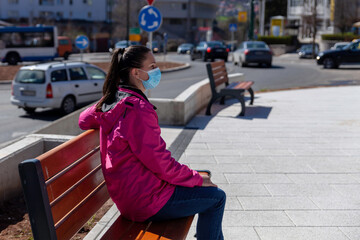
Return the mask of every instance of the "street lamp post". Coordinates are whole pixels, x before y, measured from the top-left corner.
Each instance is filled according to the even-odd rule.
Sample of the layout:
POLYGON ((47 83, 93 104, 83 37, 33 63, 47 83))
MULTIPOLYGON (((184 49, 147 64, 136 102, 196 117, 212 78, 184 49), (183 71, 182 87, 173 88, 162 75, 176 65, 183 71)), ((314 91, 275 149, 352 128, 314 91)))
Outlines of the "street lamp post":
MULTIPOLYGON (((130 4, 129 2, 131 1, 127 0, 127 14, 126 29, 126 40, 129 41, 129 27, 130 23, 129 22, 130 8, 130 4)), ((128 42, 127 43, 128 45, 128 42)))
POLYGON ((249 40, 253 40, 254 38, 254 14, 255 16, 254 11, 254 0, 250 0, 250 20, 248 36, 249 40))

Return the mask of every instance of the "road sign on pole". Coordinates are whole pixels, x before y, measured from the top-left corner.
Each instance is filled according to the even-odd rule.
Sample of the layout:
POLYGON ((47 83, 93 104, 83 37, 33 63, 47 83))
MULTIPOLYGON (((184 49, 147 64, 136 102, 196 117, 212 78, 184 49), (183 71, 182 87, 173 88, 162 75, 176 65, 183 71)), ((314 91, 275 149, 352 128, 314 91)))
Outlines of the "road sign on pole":
POLYGON ((237 29, 237 25, 238 24, 233 23, 229 24, 229 29, 231 32, 235 32, 237 29))
POLYGON ((153 5, 151 4, 155 1, 153 0, 147 0, 148 4, 151 5, 153 5))
POLYGON ((160 26, 162 22, 162 17, 160 12, 157 8, 148 5, 148 6, 143 7, 140 11, 138 21, 139 19, 140 26, 144 31, 149 32, 153 32, 160 28, 160 26))
POLYGON ((89 41, 88 37, 83 35, 80 35, 76 37, 75 41, 75 45, 79 50, 80 48, 81 54, 81 62, 83 59, 83 50, 88 48, 89 46, 89 41))

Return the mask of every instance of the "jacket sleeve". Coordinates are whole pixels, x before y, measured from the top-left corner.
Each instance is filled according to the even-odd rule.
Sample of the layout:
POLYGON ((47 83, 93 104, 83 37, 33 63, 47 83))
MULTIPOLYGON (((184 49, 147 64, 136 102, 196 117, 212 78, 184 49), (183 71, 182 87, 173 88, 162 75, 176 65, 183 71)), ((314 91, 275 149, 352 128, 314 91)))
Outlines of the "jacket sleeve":
POLYGON ((100 127, 100 125, 97 119, 96 114, 96 104, 88 108, 82 112, 80 114, 78 123, 80 128, 83 130, 96 129, 100 127))
POLYGON ((155 111, 154 110, 144 107, 141 109, 133 109, 126 118, 127 118, 126 125, 126 132, 125 137, 129 144, 132 151, 141 162, 159 178, 171 184, 188 187, 201 186, 203 181, 203 180, 199 173, 182 164, 178 163, 175 159, 171 157, 171 153, 166 149, 166 145, 160 134, 161 132, 155 111))

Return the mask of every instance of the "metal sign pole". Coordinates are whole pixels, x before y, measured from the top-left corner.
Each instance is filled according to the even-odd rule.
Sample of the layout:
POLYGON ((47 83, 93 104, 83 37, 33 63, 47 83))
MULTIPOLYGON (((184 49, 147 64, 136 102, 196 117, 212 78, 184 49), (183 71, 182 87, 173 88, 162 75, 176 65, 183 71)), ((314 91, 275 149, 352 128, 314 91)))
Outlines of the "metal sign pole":
POLYGON ((81 63, 83 60, 83 49, 79 50, 81 51, 81 63))
POLYGON ((150 31, 148 37, 149 35, 149 42, 148 40, 149 44, 149 47, 152 53, 153 51, 152 45, 153 47, 152 43, 153 33, 151 32, 150 31))
POLYGON ((231 51, 234 51, 234 31, 231 31, 231 51))

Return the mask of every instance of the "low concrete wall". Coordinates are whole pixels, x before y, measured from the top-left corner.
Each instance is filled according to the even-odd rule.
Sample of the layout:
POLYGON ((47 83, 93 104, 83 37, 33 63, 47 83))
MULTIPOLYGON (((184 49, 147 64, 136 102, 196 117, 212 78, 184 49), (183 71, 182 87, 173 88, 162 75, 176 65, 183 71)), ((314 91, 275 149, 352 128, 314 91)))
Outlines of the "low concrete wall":
MULTIPOLYGON (((211 91, 208 78, 207 78, 191 86, 174 99, 158 98, 149 98, 150 102, 157 107, 157 112, 160 124, 180 126, 184 125, 202 109, 207 105, 211 96, 211 91)), ((80 113, 87 107, 84 107, 50 124, 34 133, 45 134, 53 134, 76 135, 80 134, 82 131, 78 126, 78 120, 80 113)), ((244 81, 244 74, 240 73, 235 73, 233 74, 229 74, 229 82, 238 81, 244 81)))
POLYGON ((0 204, 20 194, 22 190, 21 185, 20 178, 18 172, 18 165, 22 160, 34 158, 51 149, 72 138, 72 136, 54 135, 45 135, 31 134, 12 144, 0 150, 0 204))

